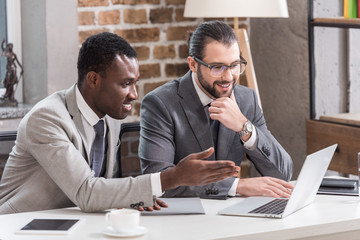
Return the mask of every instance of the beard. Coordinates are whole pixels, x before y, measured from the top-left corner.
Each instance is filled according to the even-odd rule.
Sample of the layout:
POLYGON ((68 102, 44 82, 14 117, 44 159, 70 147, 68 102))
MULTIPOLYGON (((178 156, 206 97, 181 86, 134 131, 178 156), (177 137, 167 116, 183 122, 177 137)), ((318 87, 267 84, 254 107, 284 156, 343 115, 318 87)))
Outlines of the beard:
POLYGON ((230 97, 233 90, 235 86, 236 79, 232 79, 232 81, 230 82, 222 80, 218 80, 214 81, 212 85, 207 82, 206 81, 201 72, 200 68, 198 68, 197 71, 197 77, 200 84, 203 88, 206 91, 211 95, 216 98, 226 97, 230 97), (228 83, 232 84, 232 86, 230 90, 226 91, 218 91, 216 88, 216 84, 230 84, 228 83))

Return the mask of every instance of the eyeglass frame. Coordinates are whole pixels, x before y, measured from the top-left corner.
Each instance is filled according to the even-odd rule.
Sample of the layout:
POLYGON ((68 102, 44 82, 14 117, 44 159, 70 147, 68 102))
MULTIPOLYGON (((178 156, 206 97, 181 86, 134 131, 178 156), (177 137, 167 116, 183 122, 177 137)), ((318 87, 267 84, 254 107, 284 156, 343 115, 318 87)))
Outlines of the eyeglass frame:
MULTIPOLYGON (((191 56, 193 57, 195 61, 208 68, 211 70, 214 70, 212 69, 218 66, 208 64, 203 61, 195 56, 191 56)), ((243 63, 245 66, 243 71, 241 73, 241 68, 240 70, 239 76, 240 75, 245 72, 245 67, 247 66, 247 62, 240 54, 240 63, 237 64, 240 64, 240 68, 243 63)), ((226 67, 226 69, 224 70, 230 69, 231 72, 231 66, 223 64, 221 64, 221 67, 226 67)), ((225 72, 223 71, 221 75, 225 72)))

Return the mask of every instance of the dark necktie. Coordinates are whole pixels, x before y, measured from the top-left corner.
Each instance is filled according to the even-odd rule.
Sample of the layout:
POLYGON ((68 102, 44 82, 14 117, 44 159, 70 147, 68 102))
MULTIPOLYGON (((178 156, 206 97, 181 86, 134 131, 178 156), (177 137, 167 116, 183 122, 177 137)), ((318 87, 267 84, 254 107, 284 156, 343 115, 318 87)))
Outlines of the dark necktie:
POLYGON ((99 177, 100 175, 101 170, 104 157, 105 146, 104 131, 104 121, 100 119, 98 123, 94 125, 94 128, 96 133, 93 145, 92 164, 92 168, 95 172, 95 177, 99 177))
POLYGON ((217 142, 219 126, 219 122, 218 120, 214 120, 210 118, 210 116, 208 108, 210 107, 211 103, 207 105, 206 106, 207 115, 209 116, 209 122, 211 131, 212 139, 213 139, 215 154, 216 152, 217 142))
POLYGON ((217 120, 212 120, 210 117, 210 124, 211 134, 213 139, 214 145, 215 150, 216 150, 217 144, 218 133, 219 127, 219 121, 217 120))

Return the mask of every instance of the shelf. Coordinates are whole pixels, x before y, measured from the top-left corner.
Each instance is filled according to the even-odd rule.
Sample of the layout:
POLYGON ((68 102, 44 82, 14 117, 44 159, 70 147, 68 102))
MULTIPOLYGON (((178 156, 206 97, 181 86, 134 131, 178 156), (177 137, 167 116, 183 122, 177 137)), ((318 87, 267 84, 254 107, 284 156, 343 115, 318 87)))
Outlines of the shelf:
POLYGON ((341 114, 330 115, 326 115, 320 116, 320 120, 322 120, 337 123, 346 124, 360 127, 360 113, 339 113, 341 114))
POLYGON ((338 18, 315 18, 312 20, 316 23, 334 23, 345 24, 349 24, 360 25, 360 18, 354 18, 352 19, 340 17, 338 18))
MULTIPOLYGON (((330 164, 329 169, 344 174, 349 174, 358 175, 358 154, 360 151, 360 113, 343 113, 319 116, 319 121, 315 119, 317 115, 316 113, 315 94, 315 79, 316 75, 315 60, 315 34, 315 29, 318 27, 345 29, 334 34, 334 36, 341 35, 346 35, 345 40, 342 40, 347 44, 339 45, 339 49, 344 50, 347 57, 349 56, 347 42, 352 31, 347 31, 350 29, 360 29, 360 18, 349 19, 344 17, 322 18, 314 18, 314 0, 309 0, 308 30, 309 32, 309 57, 310 97, 310 119, 306 123, 306 131, 307 153, 309 154, 328 146, 337 143, 338 147, 330 164)), ((326 62, 317 59, 319 63, 325 66, 326 62)), ((324 51, 332 51, 332 49, 324 47, 324 51)), ((350 63, 346 62, 345 64, 347 69, 350 63)), ((318 2, 316 7, 319 9, 318 2)))
POLYGON ((340 17, 337 18, 314 18, 311 23, 314 26, 336 27, 353 28, 360 28, 360 18, 355 18, 351 19, 340 17))

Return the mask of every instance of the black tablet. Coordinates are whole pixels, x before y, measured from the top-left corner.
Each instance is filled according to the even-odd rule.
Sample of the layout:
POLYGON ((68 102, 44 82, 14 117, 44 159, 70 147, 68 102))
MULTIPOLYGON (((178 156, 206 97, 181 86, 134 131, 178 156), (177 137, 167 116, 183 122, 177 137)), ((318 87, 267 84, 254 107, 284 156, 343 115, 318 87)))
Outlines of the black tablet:
POLYGON ((17 233, 44 234, 68 234, 74 230, 82 221, 81 219, 34 219, 20 229, 17 233))

